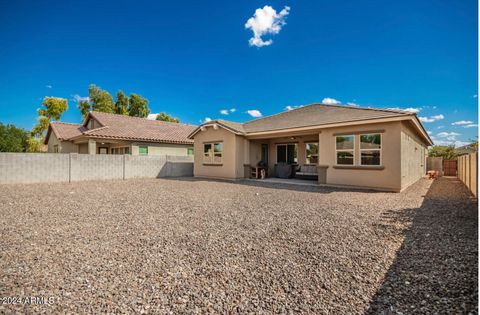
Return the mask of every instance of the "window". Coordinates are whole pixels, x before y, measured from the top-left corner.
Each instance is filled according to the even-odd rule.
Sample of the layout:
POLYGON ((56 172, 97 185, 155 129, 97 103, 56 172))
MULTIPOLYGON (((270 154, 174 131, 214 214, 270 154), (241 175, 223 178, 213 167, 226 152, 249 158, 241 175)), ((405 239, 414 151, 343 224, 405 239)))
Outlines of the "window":
POLYGON ((128 154, 129 154, 129 147, 118 147, 116 148, 111 148, 111 154, 119 155, 128 154))
POLYGON ((343 136, 336 136, 336 165, 354 165, 354 135, 347 135, 343 136))
POLYGON ((54 153, 58 153, 59 151, 59 146, 58 145, 54 145, 53 148, 54 153))
POLYGON ((317 164, 318 162, 318 143, 306 143, 306 164, 317 164))
POLYGON ((361 162, 360 160, 361 165, 381 165, 381 134, 364 134, 360 136, 360 146, 361 162))
POLYGON ((216 143, 205 143, 204 146, 204 158, 203 162, 209 164, 207 163, 214 164, 221 164, 222 162, 223 149, 223 145, 220 141, 216 143))
POLYGON ((187 155, 190 156, 194 155, 194 149, 192 148, 187 148, 187 155))
POLYGON ((148 146, 139 146, 139 155, 148 155, 148 146))
POLYGON ((297 157, 297 144, 278 144, 277 147, 277 163, 281 163, 294 164, 298 162, 297 157))

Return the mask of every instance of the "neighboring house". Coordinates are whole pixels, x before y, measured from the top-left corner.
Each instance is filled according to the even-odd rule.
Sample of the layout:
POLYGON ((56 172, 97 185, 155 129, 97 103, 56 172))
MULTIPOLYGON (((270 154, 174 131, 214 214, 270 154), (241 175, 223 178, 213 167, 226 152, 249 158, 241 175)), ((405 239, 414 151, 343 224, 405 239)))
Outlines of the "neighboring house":
POLYGON ((275 176, 277 162, 281 169, 290 164, 302 173, 317 173, 319 183, 324 184, 366 187, 392 191, 400 191, 415 182, 425 174, 427 147, 433 144, 430 138, 416 115, 409 112, 393 110, 318 104, 312 104, 274 115, 250 121, 242 124, 221 120, 208 121, 197 128, 188 136, 195 141, 194 175, 198 177, 237 179, 250 177, 252 166, 267 165, 267 177, 275 176))
POLYGON ((473 143, 466 145, 455 148, 455 152, 458 156, 465 155, 466 155, 477 152, 477 145, 476 143, 473 143))
POLYGON ((55 153, 111 154, 154 155, 175 155, 180 156, 193 155, 193 141, 187 137, 197 126, 153 120, 142 118, 99 112, 90 112, 82 124, 55 122, 50 123, 45 142, 48 146, 48 152, 55 153))

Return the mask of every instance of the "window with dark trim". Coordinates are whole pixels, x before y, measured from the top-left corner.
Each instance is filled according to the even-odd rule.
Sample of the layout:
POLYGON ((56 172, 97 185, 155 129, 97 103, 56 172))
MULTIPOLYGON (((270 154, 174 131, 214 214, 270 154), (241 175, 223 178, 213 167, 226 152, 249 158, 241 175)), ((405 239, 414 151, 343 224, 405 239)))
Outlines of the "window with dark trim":
POLYGON ((355 135, 346 135, 342 136, 336 136, 336 165, 354 165, 355 145, 354 146, 355 139, 355 135))
POLYGON ((360 161, 360 165, 364 165, 381 166, 381 134, 361 134, 360 137, 360 153, 361 157, 360 161))
POLYGON ((204 146, 204 153, 203 162, 209 164, 221 164, 222 162, 223 150, 223 143, 219 142, 214 142, 216 143, 205 143, 204 146))

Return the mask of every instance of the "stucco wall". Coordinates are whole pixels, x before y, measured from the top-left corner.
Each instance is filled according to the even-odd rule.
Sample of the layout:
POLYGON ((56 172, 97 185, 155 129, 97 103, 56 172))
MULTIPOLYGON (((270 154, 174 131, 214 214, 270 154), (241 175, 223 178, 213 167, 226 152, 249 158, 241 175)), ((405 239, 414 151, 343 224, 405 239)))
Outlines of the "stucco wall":
POLYGON ((194 153, 194 176, 203 177, 207 177, 229 179, 235 179, 243 176, 243 163, 249 162, 244 160, 244 152, 241 148, 240 144, 237 145, 237 141, 240 137, 220 127, 216 131, 213 127, 209 127, 202 131, 198 132, 195 136, 194 153), (204 147, 203 146, 205 142, 223 142, 223 149, 222 164, 214 165, 204 163, 203 158, 204 147))
MULTIPOLYGON (((401 122, 391 122, 389 123, 383 123, 323 129, 319 135, 319 164, 328 166, 326 174, 326 183, 336 185, 345 185, 376 188, 397 191, 401 191, 401 148, 400 137, 402 128, 401 122), (381 156, 383 169, 343 169, 335 168, 336 160, 336 138, 334 134, 341 133, 355 133, 375 130, 383 130, 382 135, 382 149, 381 156)), ((355 135, 355 165, 360 167, 360 147, 359 136, 355 135)))
POLYGON ((191 145, 169 144, 161 144, 143 143, 135 142, 137 143, 132 143, 131 148, 132 155, 139 155, 139 146, 148 146, 148 155, 168 155, 183 156, 187 156, 188 148, 194 147, 191 145))
POLYGON ((71 143, 73 142, 67 141, 59 141, 56 136, 54 132, 50 132, 49 140, 47 144, 49 154, 50 153, 55 153, 54 148, 55 145, 58 145, 58 153, 78 153, 78 145, 71 143))
POLYGON ((427 148, 420 139, 410 124, 406 122, 402 122, 401 141, 401 187, 403 189, 414 183, 424 175, 426 171, 425 167, 426 157, 428 153, 427 148))

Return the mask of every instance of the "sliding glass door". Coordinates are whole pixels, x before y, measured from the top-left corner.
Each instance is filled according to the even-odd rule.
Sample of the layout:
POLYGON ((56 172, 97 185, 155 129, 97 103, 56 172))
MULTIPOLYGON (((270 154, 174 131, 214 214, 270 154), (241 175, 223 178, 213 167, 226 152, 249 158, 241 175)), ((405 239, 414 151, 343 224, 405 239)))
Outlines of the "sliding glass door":
POLYGON ((298 163, 297 154, 297 144, 278 144, 277 147, 277 163, 281 163, 294 164, 298 163))

